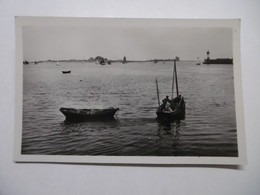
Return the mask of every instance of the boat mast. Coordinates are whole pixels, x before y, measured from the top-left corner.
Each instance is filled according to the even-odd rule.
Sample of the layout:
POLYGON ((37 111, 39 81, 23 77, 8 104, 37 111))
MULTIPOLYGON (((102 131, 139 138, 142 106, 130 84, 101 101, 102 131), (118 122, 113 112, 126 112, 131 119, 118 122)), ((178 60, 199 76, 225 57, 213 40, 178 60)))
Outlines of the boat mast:
POLYGON ((173 99, 174 87, 174 80, 175 68, 173 68, 172 82, 172 88, 171 99, 173 99))
POLYGON ((176 60, 174 60, 174 66, 175 78, 176 86, 177 96, 179 96, 178 85, 177 72, 176 64, 176 60))
POLYGON ((158 82, 156 77, 156 84, 157 94, 158 104, 160 107, 160 102, 159 93, 158 82))

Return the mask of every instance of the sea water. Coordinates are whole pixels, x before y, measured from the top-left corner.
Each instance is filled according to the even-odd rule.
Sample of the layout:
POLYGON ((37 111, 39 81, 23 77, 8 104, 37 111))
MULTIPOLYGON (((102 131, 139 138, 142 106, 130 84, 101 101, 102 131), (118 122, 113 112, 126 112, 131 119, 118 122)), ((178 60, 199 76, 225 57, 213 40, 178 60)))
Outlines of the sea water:
MULTIPOLYGON (((238 156, 234 92, 233 65, 196 65, 196 62, 184 62, 177 62, 179 93, 186 99, 186 119, 169 123, 161 123, 156 120, 156 111, 158 104, 155 77, 158 81, 160 102, 167 94, 171 98, 172 88, 173 62, 163 62, 153 63, 149 62, 137 63, 114 63, 104 66, 93 63, 61 63, 57 67, 56 63, 44 63, 24 65, 23 79, 23 119, 22 142, 22 154, 75 155, 96 155, 137 156, 238 156), (65 117, 59 110, 60 107, 81 108, 104 108, 113 107, 121 109, 113 121, 97 121, 77 123, 64 123, 65 117), (71 70, 71 74, 62 74, 62 70, 71 70)), ((176 96, 176 89, 173 94, 176 96)))

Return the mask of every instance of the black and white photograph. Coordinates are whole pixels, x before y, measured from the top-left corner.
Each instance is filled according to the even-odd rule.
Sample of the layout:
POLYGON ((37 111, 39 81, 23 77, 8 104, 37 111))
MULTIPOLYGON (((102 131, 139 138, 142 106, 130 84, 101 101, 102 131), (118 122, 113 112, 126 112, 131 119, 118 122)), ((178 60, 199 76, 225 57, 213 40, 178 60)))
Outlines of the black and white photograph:
POLYGON ((82 18, 16 17, 16 134, 15 161, 92 163, 126 163, 149 164, 245 164, 245 152, 240 59, 240 20, 211 20, 139 19, 82 18))

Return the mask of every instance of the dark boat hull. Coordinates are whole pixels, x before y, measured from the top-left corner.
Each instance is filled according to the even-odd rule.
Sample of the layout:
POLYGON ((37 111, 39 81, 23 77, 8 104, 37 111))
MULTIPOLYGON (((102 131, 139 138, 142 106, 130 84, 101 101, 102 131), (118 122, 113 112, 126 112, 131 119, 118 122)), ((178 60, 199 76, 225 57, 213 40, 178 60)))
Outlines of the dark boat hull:
POLYGON ((185 110, 186 104, 183 98, 176 102, 175 100, 175 105, 171 105, 170 108, 171 106, 172 111, 165 111, 163 107, 163 105, 161 105, 158 109, 156 113, 157 115, 157 119, 159 120, 168 121, 181 120, 185 119, 185 110))
POLYGON ((64 108, 60 108, 60 110, 65 116, 66 117, 66 121, 75 122, 79 122, 96 120, 111 119, 113 119, 115 114, 119 111, 119 108, 98 109, 82 109, 64 108))
POLYGON ((67 74, 71 73, 71 71, 62 71, 63 74, 67 74))

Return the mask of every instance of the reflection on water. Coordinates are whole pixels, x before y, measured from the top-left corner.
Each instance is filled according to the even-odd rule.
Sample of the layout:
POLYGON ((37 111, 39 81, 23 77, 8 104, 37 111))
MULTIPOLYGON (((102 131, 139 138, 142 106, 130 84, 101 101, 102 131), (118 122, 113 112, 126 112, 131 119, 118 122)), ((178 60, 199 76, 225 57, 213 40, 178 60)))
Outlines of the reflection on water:
POLYGON ((175 141, 179 139, 180 124, 181 124, 180 120, 176 121, 170 122, 158 122, 158 134, 156 134, 160 137, 162 137, 164 133, 165 131, 166 133, 167 134, 171 134, 173 136, 173 140, 175 140, 175 141))
POLYGON ((180 62, 178 69, 179 91, 185 97, 186 105, 186 116, 185 120, 168 123, 156 121, 157 98, 154 78, 158 77, 160 94, 161 98, 171 93, 171 83, 172 64, 168 63, 162 64, 144 63, 114 64, 110 66, 100 66, 93 64, 72 64, 66 63, 59 66, 50 63, 24 66, 23 122, 22 143, 22 154, 38 154, 91 155, 143 156, 238 156, 237 144, 234 93, 233 72, 233 66, 203 65, 199 66, 189 63, 180 62), (79 123, 68 123, 64 121, 65 117, 59 110, 60 107, 88 108, 97 108, 120 107, 117 119, 110 121, 95 121, 79 123), (71 74, 64 75, 60 72, 64 69, 72 70, 71 74))
POLYGON ((181 125, 181 121, 179 120, 175 120, 177 121, 171 121, 173 122, 167 121, 163 121, 165 122, 158 121, 158 132, 157 134, 159 138, 158 140, 158 144, 163 144, 164 140, 166 139, 170 139, 171 144, 172 148, 172 155, 177 156, 178 156, 178 146, 180 137, 181 125))

